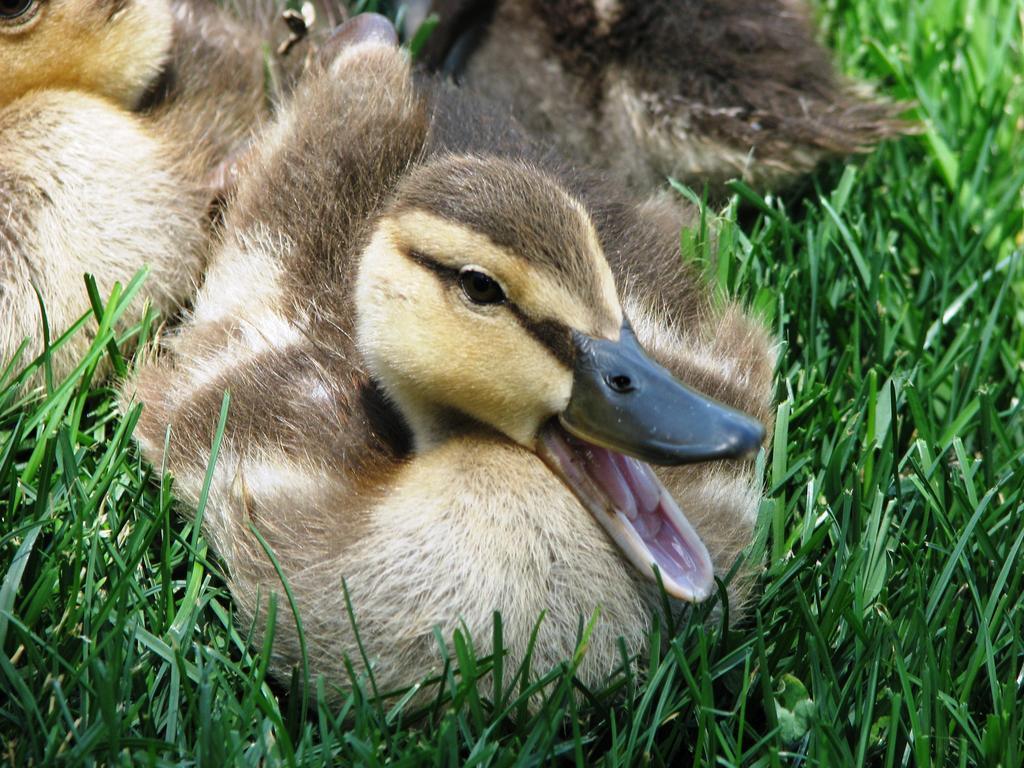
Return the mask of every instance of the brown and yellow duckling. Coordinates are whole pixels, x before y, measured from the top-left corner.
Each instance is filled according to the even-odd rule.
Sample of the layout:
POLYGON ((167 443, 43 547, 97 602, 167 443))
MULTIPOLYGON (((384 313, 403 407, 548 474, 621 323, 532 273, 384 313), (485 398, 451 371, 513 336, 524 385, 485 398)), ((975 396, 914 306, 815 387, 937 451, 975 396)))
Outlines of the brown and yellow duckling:
MULTIPOLYGON (((225 170, 245 150, 250 134, 270 112, 267 67, 279 72, 274 81, 288 86, 302 65, 267 59, 264 50, 274 19, 269 2, 251 4, 246 15, 233 15, 212 3, 158 0, 0 0, 0 198, 0 314, 0 358, 5 364, 27 337, 26 363, 42 350, 43 337, 36 288, 45 302, 52 339, 59 336, 90 308, 82 274, 93 273, 104 297, 117 281, 125 285, 145 264, 152 269, 141 294, 163 313, 173 313, 195 293, 212 233, 210 203, 224 195, 232 180, 225 170)), ((60 347, 52 359, 58 378, 75 367, 91 340, 81 332, 60 347)), ((145 304, 140 297, 122 318, 127 325, 140 317, 145 304)))
MULTIPOLYGON (((145 405, 136 432, 145 456, 158 467, 166 460, 178 495, 193 507, 199 500, 225 391, 231 405, 202 523, 210 541, 227 565, 235 601, 262 628, 267 598, 283 590, 255 529, 272 549, 298 603, 312 672, 344 686, 343 657, 358 655, 342 592, 345 584, 381 691, 412 685, 438 664, 433 631, 466 628, 486 653, 493 611, 501 611, 512 664, 521 659, 542 611, 533 664, 548 667, 572 653, 579 620, 601 610, 580 675, 597 683, 620 662, 618 637, 630 653, 642 652, 656 601, 655 565, 669 594, 682 600, 703 600, 749 540, 760 493, 749 460, 765 434, 758 421, 769 417, 774 348, 764 329, 734 304, 717 304, 705 284, 679 261, 677 211, 665 202, 633 203, 514 146, 519 137, 494 138, 505 123, 460 96, 413 79, 407 57, 393 46, 379 20, 362 16, 325 72, 310 79, 256 145, 190 320, 169 339, 163 356, 143 366, 128 391, 145 405), (710 459, 711 465, 663 466, 710 459)), ((279 608, 274 644, 275 671, 284 672, 301 658, 294 622, 279 608)))
POLYGON ((431 9, 441 20, 422 54, 427 66, 452 73, 468 85, 510 105, 531 131, 557 144, 563 153, 611 170, 643 191, 658 187, 671 175, 699 186, 739 177, 759 186, 779 186, 808 171, 826 157, 862 151, 886 137, 906 131, 908 125, 895 119, 902 106, 876 102, 836 73, 827 51, 817 42, 803 0, 656 0, 417 0, 410 15, 410 28, 431 9))
MULTIPOLYGON (((168 58, 173 20, 164 0, 3 0, 0 4, 0 140, 0 318, 0 357, 6 362, 27 337, 26 362, 41 351, 43 337, 36 288, 45 302, 52 339, 70 327, 90 306, 82 275, 91 272, 105 296, 119 280, 124 285, 146 263, 153 270, 144 293, 161 310, 171 310, 189 294, 199 277, 205 240, 202 195, 182 177, 173 146, 128 111, 136 106, 168 58)), ((78 333, 54 355, 53 363, 58 377, 75 366, 90 341, 78 333)), ((126 321, 139 316, 143 306, 139 300, 126 321)))
POLYGON ((165 0, 136 0, 126 3, 98 0, 4 0, 0 5, 0 68, 4 74, 0 86, 0 104, 6 105, 30 91, 57 89, 95 94, 126 108, 133 108, 159 73, 171 44, 172 29, 170 8, 165 0))

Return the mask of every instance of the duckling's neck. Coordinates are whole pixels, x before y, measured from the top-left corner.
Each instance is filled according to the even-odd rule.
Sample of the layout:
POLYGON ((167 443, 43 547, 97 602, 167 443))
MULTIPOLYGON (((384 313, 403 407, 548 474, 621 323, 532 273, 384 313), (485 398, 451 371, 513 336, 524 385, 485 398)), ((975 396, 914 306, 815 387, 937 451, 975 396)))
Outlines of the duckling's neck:
POLYGON ((426 453, 446 443, 452 439, 480 430, 481 426, 470 418, 450 408, 428 403, 422 398, 400 386, 381 386, 387 393, 390 400, 407 425, 412 436, 412 449, 414 453, 426 453))

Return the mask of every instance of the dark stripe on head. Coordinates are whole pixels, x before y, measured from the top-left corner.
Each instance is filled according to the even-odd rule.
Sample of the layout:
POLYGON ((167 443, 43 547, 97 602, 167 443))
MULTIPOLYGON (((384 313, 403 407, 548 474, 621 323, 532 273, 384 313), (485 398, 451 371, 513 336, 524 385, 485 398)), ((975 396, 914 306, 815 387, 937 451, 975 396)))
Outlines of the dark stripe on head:
POLYGON ((454 281, 458 276, 458 270, 442 264, 431 256, 415 250, 407 250, 405 255, 420 266, 434 273, 438 276, 446 281, 454 281))
POLYGON ((397 216, 408 210, 420 211, 462 226, 486 238, 497 247, 507 250, 534 267, 547 271, 571 295, 585 301, 603 296, 601 243, 590 238, 595 232, 588 214, 579 201, 553 177, 526 163, 491 157, 448 157, 420 168, 406 181, 390 213, 397 216))
MULTIPOLYGON (((519 307, 506 297, 502 305, 507 307, 520 326, 543 346, 562 364, 571 370, 574 364, 575 352, 569 327, 555 320, 537 320, 530 317, 519 307)), ((457 281, 460 273, 457 269, 443 265, 431 257, 418 251, 406 251, 408 257, 417 264, 435 274, 445 283, 453 283, 457 281)))

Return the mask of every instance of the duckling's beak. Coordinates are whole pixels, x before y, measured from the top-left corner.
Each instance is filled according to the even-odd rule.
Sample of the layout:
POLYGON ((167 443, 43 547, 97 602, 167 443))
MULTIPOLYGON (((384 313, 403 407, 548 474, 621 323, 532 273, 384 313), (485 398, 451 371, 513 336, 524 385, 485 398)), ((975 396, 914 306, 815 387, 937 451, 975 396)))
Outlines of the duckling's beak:
POLYGON ((622 327, 619 341, 615 342, 575 333, 576 360, 570 402, 560 417, 561 424, 571 433, 582 439, 654 464, 672 465, 746 456, 757 451, 765 435, 763 425, 748 416, 686 387, 645 354, 628 323, 622 327))
POLYGON ((714 575, 710 555, 680 508, 645 462, 675 465, 702 461, 749 456, 758 449, 766 433, 760 423, 683 385, 645 354, 627 322, 616 342, 575 333, 576 358, 572 392, 567 409, 541 431, 537 452, 605 528, 631 562, 648 577, 654 578, 653 566, 657 566, 666 591, 674 597, 695 602, 708 598, 714 589, 714 575))

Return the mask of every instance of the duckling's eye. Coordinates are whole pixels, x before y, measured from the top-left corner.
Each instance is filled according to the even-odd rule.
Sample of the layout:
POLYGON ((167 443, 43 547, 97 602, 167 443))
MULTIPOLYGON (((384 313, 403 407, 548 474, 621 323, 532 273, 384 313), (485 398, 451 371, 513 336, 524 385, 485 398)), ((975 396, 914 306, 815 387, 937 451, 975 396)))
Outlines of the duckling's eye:
POLYGON ((505 299, 505 295, 497 281, 483 273, 466 267, 460 273, 459 278, 460 284, 467 297, 476 304, 491 304, 502 303, 505 299))
POLYGON ((38 0, 0 0, 0 21, 12 21, 23 16, 33 9, 38 0))

